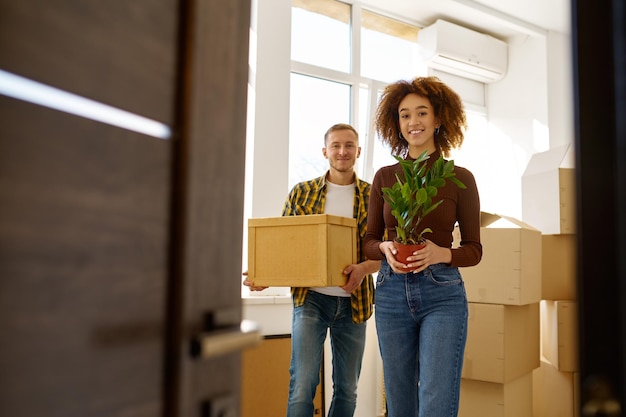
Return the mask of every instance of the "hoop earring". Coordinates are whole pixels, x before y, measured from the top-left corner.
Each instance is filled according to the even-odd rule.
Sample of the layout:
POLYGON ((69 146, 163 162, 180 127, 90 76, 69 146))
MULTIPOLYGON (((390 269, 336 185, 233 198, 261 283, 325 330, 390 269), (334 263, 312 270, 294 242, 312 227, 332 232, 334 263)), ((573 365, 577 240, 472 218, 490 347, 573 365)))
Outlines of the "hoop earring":
POLYGON ((404 140, 405 140, 402 134, 402 132, 399 132, 398 135, 399 139, 404 140))
POLYGON ((440 126, 436 127, 434 132, 436 136, 437 135, 438 135, 440 131, 440 126))

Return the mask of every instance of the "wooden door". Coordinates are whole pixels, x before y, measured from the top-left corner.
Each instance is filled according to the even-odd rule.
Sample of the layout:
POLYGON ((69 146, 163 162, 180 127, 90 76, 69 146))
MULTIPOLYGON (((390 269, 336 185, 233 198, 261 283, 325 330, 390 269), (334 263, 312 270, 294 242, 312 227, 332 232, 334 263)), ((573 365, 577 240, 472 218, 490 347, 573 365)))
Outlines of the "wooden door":
POLYGON ((250 0, 225 1, 215 0, 19 0, 0 0, 0 295, 0 415, 14 417, 167 416, 238 415, 240 353, 232 352, 208 359, 192 355, 193 342, 201 334, 224 328, 236 328, 241 318, 240 283, 248 45, 250 0), (135 127, 121 126, 116 121, 58 110, 58 95, 46 105, 35 104, 31 98, 14 95, 15 75, 146 118, 161 129, 154 135, 135 127))
POLYGON ((574 104, 575 108, 578 206, 578 273, 580 356, 581 382, 580 415, 584 417, 610 417, 623 416, 626 412, 626 167, 626 10, 623 1, 593 3, 575 0, 572 3, 572 18, 574 65, 574 104))

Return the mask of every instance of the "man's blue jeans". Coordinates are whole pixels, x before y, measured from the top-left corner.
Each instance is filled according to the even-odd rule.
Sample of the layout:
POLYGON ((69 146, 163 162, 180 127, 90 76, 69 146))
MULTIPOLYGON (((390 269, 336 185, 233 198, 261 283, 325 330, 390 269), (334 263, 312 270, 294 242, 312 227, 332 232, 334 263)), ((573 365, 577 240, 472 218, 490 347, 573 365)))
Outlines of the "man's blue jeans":
POLYGON ((433 265, 419 273, 398 274, 392 271, 384 259, 377 277, 375 299, 375 317, 380 350, 383 363, 384 380, 389 417, 457 417, 463 357, 467 335, 468 308, 464 285, 458 269, 444 264, 433 265))
POLYGON ((325 295, 309 290, 304 305, 294 308, 292 320, 292 352, 290 368, 290 381, 287 417, 312 417, 314 413, 314 396, 319 381, 324 342, 329 328, 332 354, 333 382, 333 395, 328 417, 352 417, 356 406, 357 384, 360 373, 365 343, 366 323, 356 324, 352 322, 351 305, 351 297, 337 297, 325 295))

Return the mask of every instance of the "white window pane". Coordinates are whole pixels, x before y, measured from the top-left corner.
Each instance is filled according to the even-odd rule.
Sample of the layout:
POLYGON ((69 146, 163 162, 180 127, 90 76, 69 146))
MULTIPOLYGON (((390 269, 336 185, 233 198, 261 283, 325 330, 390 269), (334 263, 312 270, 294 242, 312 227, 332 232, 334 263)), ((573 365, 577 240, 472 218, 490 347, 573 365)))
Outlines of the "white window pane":
POLYGON ((359 89, 359 105, 358 126, 354 126, 359 134, 359 144, 362 149, 361 156, 357 159, 356 170, 357 173, 361 179, 365 179, 364 172, 365 157, 364 152, 368 140, 369 134, 370 119, 369 118, 370 112, 368 106, 369 89, 365 86, 361 86, 359 89))
POLYGON ((382 167, 395 164, 397 162, 391 154, 391 149, 387 145, 383 144, 378 135, 375 140, 374 150, 373 167, 375 172, 382 167))
POLYGON ((334 0, 320 0, 313 2, 294 0, 292 10, 291 41, 291 59, 302 62, 348 73, 351 67, 350 56, 350 6, 334 0))
POLYGON ((324 134, 329 127, 337 123, 350 123, 350 94, 351 90, 349 85, 294 73, 291 73, 290 127, 289 150, 289 186, 291 187, 297 183, 323 175, 327 170, 329 165, 322 152, 324 145, 324 134))
MULTIPOLYGON (((379 169, 384 166, 392 165, 397 162, 391 153, 391 148, 382 142, 382 141, 378 135, 374 138, 375 142, 373 152, 373 163, 374 173, 379 169)), ((378 96, 377 103, 380 102, 380 98, 382 94, 382 91, 378 91, 378 96)))
POLYGON ((419 75, 426 75, 426 66, 418 56, 417 35, 419 28, 368 11, 363 9, 362 14, 361 43, 361 76, 382 81, 391 82, 401 79, 410 79, 419 75))

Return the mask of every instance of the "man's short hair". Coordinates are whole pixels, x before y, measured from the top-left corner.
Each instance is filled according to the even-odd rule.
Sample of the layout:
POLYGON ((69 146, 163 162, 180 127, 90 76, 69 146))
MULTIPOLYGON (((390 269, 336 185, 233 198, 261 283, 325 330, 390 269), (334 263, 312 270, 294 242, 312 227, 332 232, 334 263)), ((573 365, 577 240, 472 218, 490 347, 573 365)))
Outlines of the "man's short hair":
POLYGON ((359 137, 358 133, 355 128, 348 124, 340 123, 339 123, 330 127, 326 132, 324 136, 324 144, 326 145, 329 136, 332 132, 342 130, 351 130, 356 136, 358 142, 359 137))

